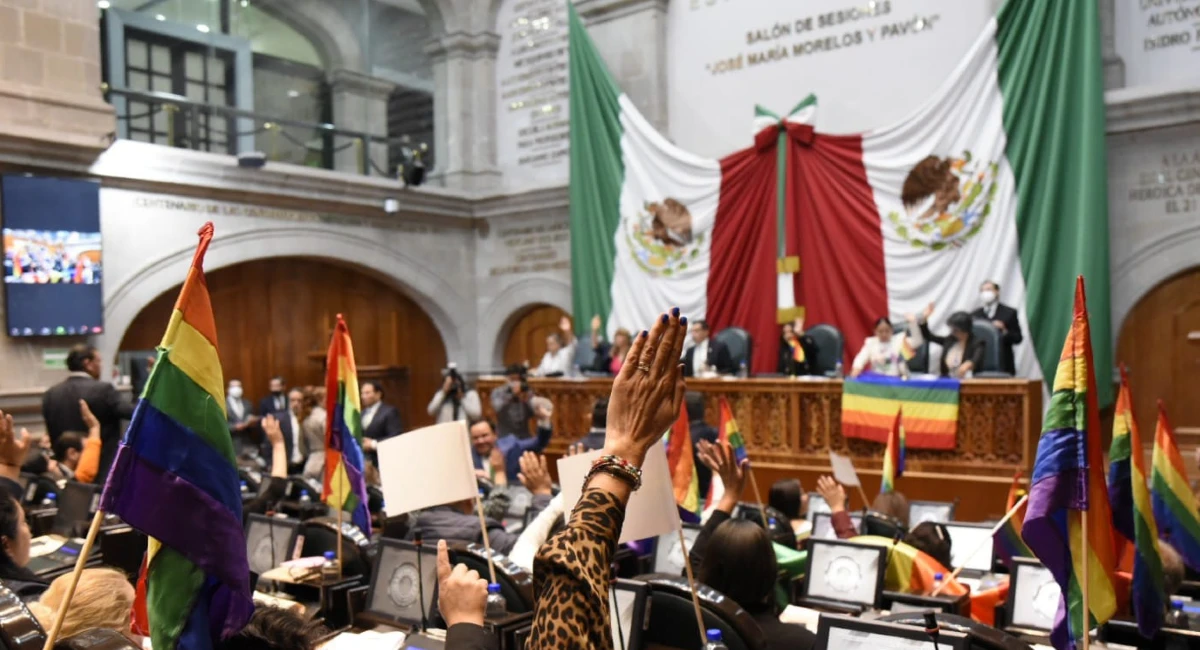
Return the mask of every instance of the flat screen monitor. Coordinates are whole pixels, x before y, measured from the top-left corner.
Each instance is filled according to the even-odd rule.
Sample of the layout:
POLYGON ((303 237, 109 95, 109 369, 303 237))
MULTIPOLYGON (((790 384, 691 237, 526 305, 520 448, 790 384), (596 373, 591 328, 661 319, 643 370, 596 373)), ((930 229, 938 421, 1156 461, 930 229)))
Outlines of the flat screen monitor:
POLYGON ((924 522, 945 522, 954 520, 955 502, 925 501, 910 501, 909 520, 910 529, 924 522))
POLYGON ((1009 602, 1009 621, 1011 626, 1031 630, 1048 631, 1052 628, 1061 599, 1061 589, 1049 570, 1037 561, 1024 558, 1014 558, 1014 565, 1011 570, 1009 602))
POLYGON ((69 537, 75 537, 82 526, 86 528, 99 505, 100 493, 100 486, 69 481, 62 490, 57 502, 58 509, 56 515, 53 528, 55 533, 69 537))
POLYGON ((827 513, 831 512, 830 506, 820 494, 816 492, 810 492, 808 495, 808 504, 806 517, 810 524, 814 522, 814 518, 817 513, 827 513))
POLYGON ((922 628, 880 621, 869 621, 857 618, 822 613, 818 626, 815 650, 969 650, 969 638, 965 634, 944 629, 939 632, 936 643, 922 628))
POLYGON ((683 528, 683 535, 687 542, 687 549, 680 549, 679 533, 673 532, 661 535, 657 539, 655 554, 655 572, 676 575, 682 575, 684 571, 684 556, 690 549, 700 531, 700 526, 684 523, 683 528))
POLYGON ((942 522, 951 538, 951 568, 957 568, 961 567, 965 570, 990 571, 993 563, 994 545, 991 533, 992 526, 984 524, 948 523, 942 522))
POLYGON ((423 614, 427 616, 432 609, 437 586, 437 553, 435 547, 423 546, 419 549, 411 542, 386 538, 381 541, 368 592, 366 610, 370 614, 415 627, 421 623, 423 614), (418 552, 422 557, 418 563, 418 552))
POLYGON ((99 203, 99 183, 92 181, 3 174, 0 178, 0 219, 2 223, 7 330, 11 336, 63 336, 103 333, 102 275, 103 271, 99 203))
MULTIPOLYGON (((819 513, 814 517, 811 535, 811 539, 822 539, 837 540, 836 532, 832 524, 832 515, 829 513, 819 513)), ((859 513, 849 515, 855 531, 861 531, 862 515, 859 513)))
POLYGON ((643 631, 650 588, 648 584, 635 580, 619 579, 614 582, 610 595, 610 624, 615 648, 637 649, 642 647, 641 635, 643 631))
POLYGON ((864 607, 875 607, 879 600, 883 585, 886 547, 849 542, 813 539, 810 544, 804 591, 805 597, 864 607))
POLYGON ((250 514, 247 520, 246 529, 247 558, 250 570, 254 573, 260 575, 293 558, 294 544, 299 526, 297 521, 288 519, 255 514, 250 514))

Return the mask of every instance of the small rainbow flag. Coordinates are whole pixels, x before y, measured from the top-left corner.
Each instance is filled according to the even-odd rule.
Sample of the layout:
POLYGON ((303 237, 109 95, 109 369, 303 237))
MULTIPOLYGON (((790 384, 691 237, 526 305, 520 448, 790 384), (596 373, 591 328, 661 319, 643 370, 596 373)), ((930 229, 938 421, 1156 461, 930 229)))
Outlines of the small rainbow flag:
POLYGON ((902 419, 902 410, 898 410, 888 439, 883 462, 881 492, 890 492, 894 490, 895 480, 903 475, 905 464, 905 434, 902 419))
MULTIPOLYGON (((101 510, 116 515, 148 536, 147 551, 134 610, 146 614, 153 646, 162 650, 205 650, 242 629, 254 612, 243 528, 241 496, 234 452, 226 418, 223 374, 219 361, 215 323, 203 270, 203 260, 214 231, 209 222, 198 233, 200 240, 158 351, 155 364, 114 461, 101 498, 101 510)), ((137 629, 146 629, 146 620, 134 620, 137 629)))
POLYGON ((681 412, 668 434, 667 447, 668 465, 671 471, 674 496, 682 515, 693 521, 699 521, 702 507, 699 491, 699 480, 696 469, 690 432, 689 420, 685 405, 681 403, 681 412))
MULTIPOLYGON (((887 568, 885 574, 884 589, 901 593, 920 594, 930 594, 936 587, 935 577, 937 573, 942 573, 944 578, 951 575, 951 570, 927 554, 904 542, 898 542, 888 537, 864 535, 851 538, 852 542, 886 547, 888 551, 886 559, 887 568)), ((951 596, 957 596, 967 593, 967 587, 956 580, 949 580, 942 589, 941 594, 951 596)))
POLYGON ((900 346, 900 355, 906 362, 912 360, 916 355, 916 351, 911 342, 907 334, 900 334, 901 338, 900 346))
POLYGON ((1131 476, 1131 453, 1134 448, 1131 444, 1131 433, 1137 427, 1132 412, 1131 394, 1125 367, 1122 363, 1120 369, 1121 382, 1115 408, 1111 443, 1109 453, 1108 491, 1112 508, 1113 526, 1125 540, 1132 542, 1135 538, 1132 483, 1131 476))
POLYGON ((327 356, 326 377, 326 398, 325 465, 322 500, 331 507, 352 512, 351 521, 369 537, 372 532, 364 476, 364 461, 361 446, 362 436, 360 397, 353 351, 348 327, 339 313, 327 356))
POLYGON ((721 397, 719 401, 719 441, 728 442, 734 451, 736 459, 739 464, 748 457, 745 445, 745 440, 736 421, 733 416, 731 408, 725 398, 721 397))
POLYGON ((1161 399, 1158 403, 1159 411, 1153 453, 1151 483, 1153 516, 1158 522, 1160 536, 1179 552, 1185 564, 1194 570, 1200 570, 1200 522, 1197 511, 1197 502, 1187 479, 1187 473, 1161 399))
MULTIPOLYGON (((1138 624, 1139 633, 1146 638, 1153 638, 1162 626, 1165 612, 1165 589, 1162 562, 1158 544, 1158 527, 1148 488, 1143 445, 1138 428, 1130 416, 1129 423, 1129 445, 1133 452, 1131 456, 1131 480, 1135 555, 1132 570, 1131 602, 1138 624)), ((1128 383, 1122 366, 1122 382, 1117 405, 1125 399, 1125 414, 1130 414, 1128 383)), ((1165 415, 1159 420, 1165 428, 1165 415)))
POLYGON ((790 344, 793 362, 802 363, 806 360, 804 349, 800 343, 799 339, 794 338, 788 342, 790 344))
MULTIPOLYGON (((994 536, 995 548, 997 553, 1003 558, 1006 563, 1010 563, 1014 557, 1033 557, 1033 554, 1025 543, 1021 536, 1021 529, 1023 525, 1027 504, 1022 507, 999 528, 994 536)), ((1021 470, 1016 470, 1006 501, 1005 513, 1011 511, 1023 494, 1020 486, 1021 470)))
POLYGON ((842 432, 848 438, 858 438, 880 443, 886 442, 898 410, 903 408, 905 415, 906 443, 911 449, 955 449, 959 405, 960 381, 950 378, 922 379, 905 379, 869 373, 865 373, 858 378, 845 380, 843 386, 842 417, 842 432))
POLYGON ((1113 616, 1117 606, 1114 571, 1116 564, 1110 507, 1104 479, 1094 365, 1083 277, 1077 277, 1073 318, 1053 381, 1053 391, 1038 444, 1022 538, 1059 584, 1062 596, 1051 634, 1052 645, 1060 650, 1071 648, 1095 625, 1103 624, 1113 616), (1089 595, 1086 613, 1082 590, 1083 570, 1088 571, 1089 595), (1087 512, 1087 528, 1083 528, 1083 513, 1087 512))

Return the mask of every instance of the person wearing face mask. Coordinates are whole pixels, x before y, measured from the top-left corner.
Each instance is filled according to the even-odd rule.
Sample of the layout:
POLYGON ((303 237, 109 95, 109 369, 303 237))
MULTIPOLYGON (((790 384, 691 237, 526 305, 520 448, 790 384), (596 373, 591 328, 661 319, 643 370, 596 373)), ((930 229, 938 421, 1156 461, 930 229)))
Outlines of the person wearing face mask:
POLYGON ((233 379, 228 382, 226 393, 226 409, 228 426, 238 454, 246 443, 247 432, 258 423, 259 419, 255 414, 251 403, 243 396, 243 387, 240 380, 233 379))
POLYGON ((927 321, 935 307, 935 303, 929 303, 918 322, 924 339, 938 344, 943 348, 940 364, 941 375, 962 379, 971 377, 974 371, 982 365, 985 352, 985 342, 973 335, 972 318, 965 312, 955 312, 948 317, 947 324, 950 328, 950 334, 945 336, 934 335, 929 329, 927 321))
POLYGON ((529 424, 535 413, 531 402, 533 393, 528 384, 526 366, 515 364, 508 367, 506 371, 507 379, 506 385, 492 391, 490 396, 496 416, 498 437, 514 435, 521 439, 530 437, 529 424))
POLYGON ((1001 333, 1001 343, 999 351, 1000 369, 1005 372, 1016 375, 1013 347, 1022 342, 1023 337, 1017 310, 999 301, 1000 286, 991 279, 981 284, 980 299, 982 306, 971 314, 974 319, 990 321, 1001 333))

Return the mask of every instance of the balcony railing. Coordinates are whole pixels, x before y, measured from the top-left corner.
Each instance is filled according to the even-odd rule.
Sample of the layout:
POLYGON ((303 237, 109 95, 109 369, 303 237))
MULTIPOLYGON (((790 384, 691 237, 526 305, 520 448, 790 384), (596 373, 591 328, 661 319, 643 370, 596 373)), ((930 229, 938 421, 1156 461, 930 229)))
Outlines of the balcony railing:
POLYGON ((408 136, 384 137, 342 128, 330 123, 314 123, 265 115, 228 106, 200 103, 175 94, 153 91, 138 91, 105 87, 106 100, 116 108, 119 138, 145 141, 168 146, 236 155, 254 152, 262 152, 268 161, 290 163, 361 174, 403 179, 410 184, 419 184, 424 174, 423 154, 428 150, 428 143, 411 141, 408 136))

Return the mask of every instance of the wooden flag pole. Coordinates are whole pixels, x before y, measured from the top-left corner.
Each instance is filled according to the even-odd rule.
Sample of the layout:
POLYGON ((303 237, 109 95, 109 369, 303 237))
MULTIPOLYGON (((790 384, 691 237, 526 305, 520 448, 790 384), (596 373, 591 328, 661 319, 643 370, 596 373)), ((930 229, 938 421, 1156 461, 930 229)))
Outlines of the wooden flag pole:
POLYGON ((857 486, 858 491, 863 501, 863 508, 866 509, 870 507, 870 501, 867 497, 865 492, 860 482, 857 486))
POLYGON ((81 574, 85 567, 96 537, 104 517, 104 512, 98 509, 93 518, 83 546, 80 552, 66 593, 58 610, 55 614, 54 623, 47 636, 42 650, 51 650, 56 642, 77 587, 81 574))
POLYGON ((688 582, 701 641, 702 645, 706 640, 706 630, 703 620, 702 612, 697 592, 696 591, 696 585, 690 560, 690 555, 686 539, 682 531, 682 525, 677 528, 680 541, 680 548, 683 554, 684 564, 688 582))
POLYGON ((476 496, 476 508, 480 523, 482 535, 487 556, 490 580, 493 584, 497 583, 489 536, 487 530, 486 522, 484 512, 482 506, 482 499, 476 496))
POLYGON ((1080 526, 1083 574, 1081 581, 1083 612, 1082 616, 1083 622, 1081 645, 1082 650, 1088 650, 1090 642, 1091 621, 1089 591, 1089 560, 1088 519, 1088 508, 1081 510, 1081 526, 1080 526))
POLYGON ((765 529, 770 530, 765 506, 764 506, 756 479, 750 466, 746 466, 746 472, 750 481, 759 510, 763 525, 765 529))
MULTIPOLYGON (((1015 504, 993 528, 987 538, 983 540, 968 554, 962 557, 968 558, 972 557, 981 550, 988 544, 992 542, 995 535, 1015 514, 1019 508, 1023 506, 1028 499, 1028 493, 1015 504)), ((932 592, 933 597, 939 595, 946 585, 956 579, 963 569, 961 566, 954 569, 948 578, 932 592)))
MULTIPOLYGON (((345 499, 344 494, 340 494, 337 500, 338 504, 337 511, 337 545, 336 549, 337 553, 338 575, 340 581, 343 577, 343 550, 342 531, 345 499)), ((339 480, 339 493, 344 489, 339 480)))

